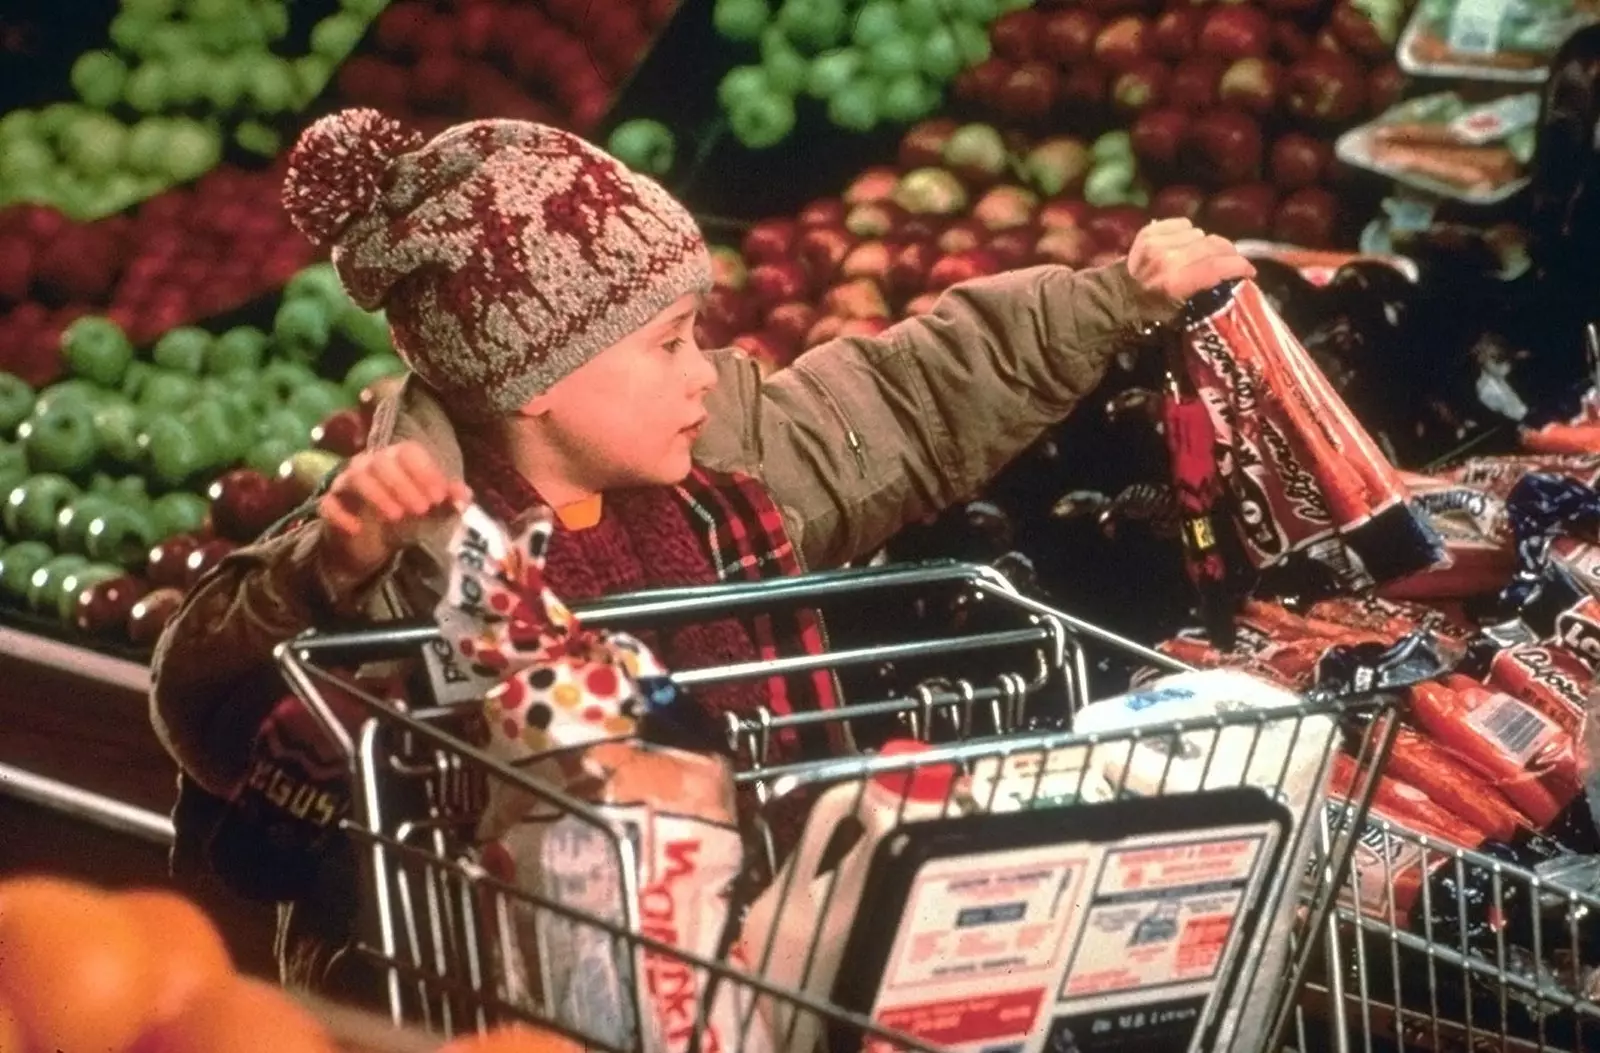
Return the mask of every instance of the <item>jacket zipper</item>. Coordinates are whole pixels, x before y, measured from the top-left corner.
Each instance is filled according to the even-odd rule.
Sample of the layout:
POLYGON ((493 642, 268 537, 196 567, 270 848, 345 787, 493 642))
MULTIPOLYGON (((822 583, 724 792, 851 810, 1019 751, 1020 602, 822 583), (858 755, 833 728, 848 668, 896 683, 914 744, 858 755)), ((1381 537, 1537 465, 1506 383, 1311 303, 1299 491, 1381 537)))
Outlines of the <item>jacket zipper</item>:
POLYGON ((832 393, 821 380, 815 377, 809 370, 799 368, 794 370, 819 397, 825 403, 844 429, 846 443, 855 458, 861 478, 865 479, 868 475, 866 458, 863 444, 845 412, 832 393))

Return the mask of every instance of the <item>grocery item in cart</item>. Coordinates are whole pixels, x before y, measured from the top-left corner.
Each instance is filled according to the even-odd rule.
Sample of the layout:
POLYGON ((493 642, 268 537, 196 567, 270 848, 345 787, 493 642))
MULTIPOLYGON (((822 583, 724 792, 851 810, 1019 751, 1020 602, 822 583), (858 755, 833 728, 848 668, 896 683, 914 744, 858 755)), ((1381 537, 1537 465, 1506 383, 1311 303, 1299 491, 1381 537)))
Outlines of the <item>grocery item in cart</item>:
POLYGON ((1512 534, 1503 499, 1461 482, 1409 473, 1402 474, 1412 496, 1412 507, 1422 514, 1442 539, 1450 562, 1383 585, 1382 595, 1396 599, 1459 599, 1493 594, 1503 587, 1516 566, 1512 534))
POLYGON ((1402 70, 1413 75, 1530 83, 1544 81, 1550 61, 1570 34, 1597 19, 1597 6, 1589 0, 1421 0, 1398 45, 1397 57, 1402 70))
POLYGON ((1527 185, 1538 106, 1537 95, 1528 93, 1477 106, 1468 105, 1456 93, 1446 91, 1401 102, 1370 123, 1346 132, 1336 143, 1337 156, 1349 165, 1374 171, 1413 188, 1474 205, 1491 205, 1505 200, 1527 185))
MULTIPOLYGON (((622 925, 633 916, 644 935, 709 959, 719 951, 727 928, 729 891, 743 864, 730 767, 722 758, 651 745, 638 738, 640 717, 673 701, 673 684, 648 650, 633 637, 583 627, 543 583, 543 560, 554 517, 536 514, 516 538, 478 509, 464 513, 448 547, 451 576, 437 612, 448 645, 480 675, 500 675, 481 703, 487 753, 532 779, 532 786, 494 779, 479 827, 483 866, 498 878, 536 897, 622 925), (588 816, 564 804, 571 798, 593 806, 588 816)), ((693 1045, 710 977, 680 959, 619 940, 596 925, 517 899, 508 911, 493 908, 507 999, 612 1045, 675 1053, 693 1045)), ((710 1007, 706 1028, 724 1049, 740 1031, 738 991, 724 984, 710 1007)))
MULTIPOLYGON (((1467 824, 1491 840, 1510 841, 1529 823, 1507 799, 1475 771, 1451 753, 1415 729, 1403 725, 1397 731, 1385 771, 1397 781, 1414 787, 1446 815, 1467 824)), ((1412 818, 1421 818, 1420 812, 1405 813, 1412 818)), ((1449 825, 1435 822, 1435 826, 1444 831, 1449 825)), ((1379 800, 1385 799, 1380 787, 1379 800)))
POLYGON ((1219 467, 1233 499, 1233 525, 1253 566, 1295 581, 1299 589, 1328 594, 1358 591, 1439 563, 1445 554, 1437 534, 1407 504, 1407 491, 1396 471, 1251 282, 1228 283, 1192 299, 1185 310, 1189 376, 1211 413, 1219 467))
MULTIPOLYGON (((773 881, 747 912, 739 940, 739 954, 752 971, 782 988, 802 991, 824 1001, 831 996, 847 940, 857 920, 864 884, 879 844, 904 825, 960 814, 955 769, 946 763, 881 774, 832 786, 818 797, 807 819, 801 841, 773 881)), ((792 1053, 812 1053, 825 1025, 821 1018, 785 1001, 763 999, 757 1004, 778 1049, 792 1053)), ((896 739, 886 744, 879 756, 901 757, 929 749, 925 743, 896 739)))
POLYGON ((1373 596, 1359 597, 1333 597, 1313 603, 1306 612, 1309 617, 1370 632, 1387 641, 1394 642, 1413 632, 1425 631, 1441 642, 1458 648, 1463 647, 1472 633, 1472 627, 1465 619, 1437 607, 1373 596))

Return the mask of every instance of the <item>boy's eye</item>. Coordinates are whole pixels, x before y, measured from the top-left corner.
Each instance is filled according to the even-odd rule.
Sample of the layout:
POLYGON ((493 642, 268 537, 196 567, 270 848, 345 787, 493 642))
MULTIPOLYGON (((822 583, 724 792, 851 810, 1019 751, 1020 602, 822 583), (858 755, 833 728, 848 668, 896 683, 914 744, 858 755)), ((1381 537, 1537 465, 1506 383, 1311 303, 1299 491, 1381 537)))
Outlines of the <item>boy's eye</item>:
POLYGON ((670 354, 675 353, 680 350, 685 345, 686 341, 683 337, 675 337, 665 342, 663 346, 670 354))

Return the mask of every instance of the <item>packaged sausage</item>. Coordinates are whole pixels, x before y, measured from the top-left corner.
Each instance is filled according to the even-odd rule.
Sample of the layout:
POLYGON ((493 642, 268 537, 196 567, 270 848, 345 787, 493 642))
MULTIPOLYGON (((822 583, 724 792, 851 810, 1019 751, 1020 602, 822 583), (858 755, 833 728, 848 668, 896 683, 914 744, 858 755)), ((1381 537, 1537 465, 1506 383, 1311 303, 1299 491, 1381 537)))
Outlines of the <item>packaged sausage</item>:
POLYGON ((1530 454, 1472 458, 1438 475, 1481 491, 1503 502, 1509 499, 1512 491, 1521 479, 1532 472, 1557 475, 1593 486, 1600 482, 1600 454, 1530 454))
POLYGON ((1596 6, 1589 0, 1421 0, 1399 42, 1396 56, 1402 69, 1411 75, 1537 84, 1547 77, 1549 63, 1565 40, 1575 31, 1596 20, 1596 6))
POLYGON ((1448 91, 1403 101, 1375 119, 1340 136, 1335 153, 1345 163, 1379 173, 1416 189, 1475 205, 1491 205, 1505 200, 1527 185, 1539 97, 1531 92, 1472 107, 1454 92, 1448 91))
POLYGON ((1491 840, 1508 841, 1529 824, 1509 801, 1471 768, 1414 728, 1401 726, 1397 730, 1386 770, 1396 780, 1416 788, 1447 816, 1455 817, 1491 840))
POLYGON ((1473 631, 1465 619, 1435 607, 1372 596, 1362 597, 1336 597, 1316 602, 1306 611, 1311 617, 1371 633, 1388 643, 1396 642, 1403 636, 1419 630, 1427 632, 1443 642, 1458 647, 1464 646, 1473 631))
POLYGON ((1450 561, 1447 566, 1435 567, 1381 586, 1381 595, 1393 599, 1434 600, 1471 598, 1498 592, 1513 573, 1516 563, 1513 539, 1504 501, 1485 491, 1463 483, 1404 472, 1413 509, 1425 516, 1442 540, 1450 561))
MULTIPOLYGON (((1486 833, 1465 819, 1456 817, 1435 802, 1421 789, 1404 781, 1395 775, 1385 772, 1377 775, 1372 797, 1373 807, 1378 808, 1414 829, 1424 830, 1454 845, 1471 846, 1483 842, 1486 833)), ((1357 794, 1359 778, 1356 763, 1348 754, 1341 752, 1334 755, 1329 776, 1329 794, 1334 797, 1348 799, 1357 794)))
POLYGON ((743 866, 731 769, 723 758, 649 744, 638 735, 641 717, 678 702, 673 682, 638 639, 583 627, 545 585, 541 568, 554 519, 538 514, 516 539, 478 509, 468 509, 450 542, 450 579, 436 612, 452 652, 480 676, 498 676, 481 703, 486 752, 524 778, 491 777, 478 832, 482 869, 533 898, 495 903, 490 911, 505 997, 608 1044, 664 1053, 732 1048, 744 1031, 737 985, 717 985, 710 1005, 711 977, 680 958, 616 938, 600 924, 536 906, 551 902, 618 926, 635 917, 644 935, 691 954, 714 959, 725 942, 730 888, 743 866), (594 807, 598 821, 562 805, 568 799, 594 807))

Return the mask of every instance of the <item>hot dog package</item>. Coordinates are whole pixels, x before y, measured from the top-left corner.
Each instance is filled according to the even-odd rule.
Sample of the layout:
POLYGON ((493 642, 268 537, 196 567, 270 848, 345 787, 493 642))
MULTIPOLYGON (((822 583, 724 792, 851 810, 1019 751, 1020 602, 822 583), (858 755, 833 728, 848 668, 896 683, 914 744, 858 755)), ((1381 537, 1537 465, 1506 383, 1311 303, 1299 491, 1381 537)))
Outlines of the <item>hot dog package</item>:
MULTIPOLYGON (((730 890, 743 865, 731 770, 723 758, 649 744, 640 738, 641 722, 677 703, 675 685, 644 644, 625 634, 596 631, 580 624, 545 584, 541 570, 554 519, 542 513, 515 537, 479 509, 469 508, 451 538, 449 583, 435 612, 454 655, 478 678, 495 678, 480 704, 486 752, 530 780, 491 779, 479 830, 481 868, 531 897, 620 925, 632 916, 648 938, 703 958, 715 958, 727 940, 730 890), (565 802, 588 804, 594 814, 582 815, 565 802)), ((601 926, 516 898, 489 908, 506 1001, 545 1012, 558 1022, 613 1046, 676 1053, 691 1047, 704 1014, 703 1049, 731 1049, 743 1034, 738 985, 720 984, 710 1002, 711 976, 676 956, 620 941, 601 926)))
POLYGON ((1299 580, 1297 590, 1332 594, 1368 591, 1374 585, 1442 563, 1446 557, 1439 535, 1409 506, 1405 483, 1252 282, 1227 283, 1191 300, 1185 312, 1186 362, 1192 384, 1207 406, 1213 425, 1219 469, 1231 497, 1233 523, 1247 557, 1256 568, 1299 580))
POLYGON ((1527 166, 1533 153, 1533 127, 1538 115, 1538 96, 1530 91, 1483 105, 1470 105, 1452 90, 1402 101, 1371 122, 1346 132, 1336 143, 1336 153, 1345 163, 1380 173, 1416 189, 1472 204, 1487 205, 1505 200, 1528 184, 1527 166))
POLYGON ((1414 511, 1423 516, 1442 539, 1449 563, 1384 584, 1380 594, 1393 599, 1460 599, 1490 595, 1502 588, 1516 566, 1514 543, 1504 500, 1486 491, 1448 479, 1404 473, 1414 511))

